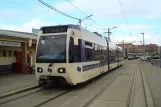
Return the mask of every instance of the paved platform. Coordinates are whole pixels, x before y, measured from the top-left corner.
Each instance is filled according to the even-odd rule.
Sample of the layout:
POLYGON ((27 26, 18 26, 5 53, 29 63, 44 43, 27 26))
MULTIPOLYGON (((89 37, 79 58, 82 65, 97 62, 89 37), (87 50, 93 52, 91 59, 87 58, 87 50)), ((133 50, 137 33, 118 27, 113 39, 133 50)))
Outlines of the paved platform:
POLYGON ((12 74, 8 74, 0 75, 0 95, 13 91, 21 89, 27 87, 31 87, 29 86, 35 85, 37 84, 37 80, 36 79, 35 74, 19 73, 10 73, 12 74))
MULTIPOLYGON (((47 106, 51 106, 52 107, 54 105, 58 107, 81 107, 97 93, 109 82, 111 81, 110 77, 115 77, 118 72, 122 73, 120 74, 112 84, 110 84, 88 107, 127 107, 128 104, 130 100, 132 85, 134 77, 134 74, 136 74, 136 78, 134 91, 132 103, 132 107, 154 107, 153 105, 147 106, 146 103, 147 105, 146 99, 149 100, 148 96, 152 97, 150 93, 145 93, 148 91, 144 91, 144 80, 149 80, 147 79, 151 78, 149 83, 148 81, 148 85, 152 87, 151 92, 153 96, 154 101, 156 101, 155 104, 160 106, 155 106, 157 107, 161 107, 159 101, 161 101, 157 96, 161 96, 160 94, 161 88, 157 89, 156 85, 161 85, 160 79, 161 75, 157 76, 157 79, 156 77, 157 73, 161 72, 160 69, 156 68, 156 66, 152 66, 146 62, 147 63, 141 63, 142 65, 143 70, 141 70, 140 66, 140 62, 137 60, 126 60, 124 65, 121 67, 117 69, 106 75, 106 79, 105 76, 101 78, 101 80, 96 82, 96 83, 90 85, 90 84, 85 87, 81 87, 83 88, 71 92, 59 98, 48 103, 47 102, 47 106), (142 80, 142 74, 146 75, 146 79, 142 80), (155 82, 153 77, 154 78, 156 78, 155 82), (153 91, 157 91, 156 90, 158 91, 153 93, 153 91), (151 72, 149 73, 145 74, 147 73, 145 72, 151 72), (154 73, 153 71, 158 72, 154 73), (157 100, 158 102, 157 104, 156 104, 157 100), (147 95, 148 97, 145 96, 147 95), (156 83, 157 80, 157 84, 156 83)), ((2 89, 0 86, 0 93, 4 93, 4 92, 13 90, 21 88, 28 86, 37 84, 36 77, 35 79, 35 74, 12 74, 12 76, 10 75, 6 76, 2 78, 0 76, 0 83, 3 87, 2 89), (3 80, 3 84, 1 83, 3 80), (7 81, 7 83, 4 82, 7 81)), ((8 103, 11 105, 15 104, 15 106, 19 105, 20 101, 22 105, 27 103, 28 105, 29 101, 34 101, 30 103, 34 103, 35 106, 35 102, 43 99, 44 95, 44 93, 42 97, 42 94, 34 99, 37 94, 35 95, 26 97, 24 99, 28 99, 24 102, 24 101, 25 100, 21 99, 8 103)), ((3 106, 6 107, 6 105, 3 106)), ((147 87, 147 82, 146 85, 147 87)))
POLYGON ((161 68, 160 68, 156 66, 154 66, 147 62, 141 62, 141 63, 145 76, 150 89, 150 93, 151 92, 155 107, 161 107, 161 68))
MULTIPOLYGON (((140 69, 139 62, 137 60, 133 60, 129 61, 127 60, 125 61, 127 65, 124 65, 127 67, 123 73, 105 90, 90 106, 91 107, 125 107, 129 104, 130 100, 131 93, 133 82, 134 77, 135 77, 135 84, 133 97, 132 102, 132 107, 146 107, 145 97, 144 92, 143 83, 140 69), (136 72, 136 76, 134 76, 134 72, 135 74, 136 72)), ((153 107, 152 105, 151 107, 153 107)))

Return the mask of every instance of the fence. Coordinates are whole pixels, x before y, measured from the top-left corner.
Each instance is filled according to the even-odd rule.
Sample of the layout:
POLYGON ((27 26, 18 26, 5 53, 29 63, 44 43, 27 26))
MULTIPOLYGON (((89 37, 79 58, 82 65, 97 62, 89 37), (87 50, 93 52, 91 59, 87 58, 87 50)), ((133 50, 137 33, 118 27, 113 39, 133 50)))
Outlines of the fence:
POLYGON ((161 59, 148 59, 148 62, 152 64, 153 65, 157 66, 161 68, 161 59))

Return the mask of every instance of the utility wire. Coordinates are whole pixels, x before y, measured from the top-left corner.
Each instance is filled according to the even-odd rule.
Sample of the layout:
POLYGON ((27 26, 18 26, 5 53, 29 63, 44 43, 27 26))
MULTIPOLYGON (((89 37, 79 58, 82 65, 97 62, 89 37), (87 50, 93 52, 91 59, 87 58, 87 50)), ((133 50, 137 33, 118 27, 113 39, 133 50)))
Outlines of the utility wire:
MULTIPOLYGON (((78 8, 72 3, 68 0, 65 0, 69 3, 81 13, 86 17, 88 15, 86 14, 78 8)), ((93 20, 91 19, 94 24, 98 25, 100 24, 98 24, 93 20)))
POLYGON ((76 20, 80 20, 80 19, 69 15, 53 7, 45 2, 41 0, 37 0, 40 2, 51 9, 65 16, 76 20))
POLYGON ((84 22, 82 22, 83 24, 92 28, 103 30, 109 30, 105 28, 94 27, 93 25, 88 24, 84 22))
MULTIPOLYGON (((126 23, 127 27, 129 27, 127 19, 122 5, 121 0, 119 0, 119 3, 121 7, 124 18, 126 23)), ((129 35, 130 37, 131 35, 131 31, 129 35)))
POLYGON ((122 5, 121 0, 119 0, 120 5, 124 16, 125 21, 128 27, 128 24, 124 10, 122 5))
MULTIPOLYGON (((45 2, 41 0, 37 0, 40 2, 51 9, 65 16, 73 19, 78 20, 80 21, 81 19, 71 16, 53 7, 45 2)), ((104 30, 108 30, 107 29, 97 28, 85 23, 84 24, 92 28, 104 30)))
POLYGON ((85 13, 78 8, 68 0, 65 0, 69 3, 80 12, 85 16, 87 16, 85 13))

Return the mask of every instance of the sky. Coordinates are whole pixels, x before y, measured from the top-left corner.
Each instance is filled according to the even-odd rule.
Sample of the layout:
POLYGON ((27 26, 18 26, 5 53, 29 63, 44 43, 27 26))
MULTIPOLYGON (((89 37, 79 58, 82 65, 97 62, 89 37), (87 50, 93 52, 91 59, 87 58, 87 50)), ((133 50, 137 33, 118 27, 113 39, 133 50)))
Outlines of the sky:
MULTIPOLYGON (((126 22, 118 0, 45 0, 44 1, 57 9, 62 11, 69 15, 77 18, 82 19, 89 15, 93 14, 91 19, 83 21, 82 26, 83 27, 91 31, 96 31, 100 33, 107 32, 107 28, 112 28, 117 25, 117 28, 111 30, 112 33, 111 38, 111 42, 121 43, 124 39, 125 43, 131 42, 134 44, 140 44, 143 39, 142 32, 144 32, 145 36, 145 44, 155 43, 161 47, 161 8, 160 3, 161 5, 161 0, 120 0, 126 17, 127 22, 126 22), (82 13, 75 8, 76 7, 84 13, 82 13), (74 5, 72 5, 67 1, 69 1, 74 5)), ((64 16, 54 11, 42 4, 37 0, 32 0, 28 1, 24 0, 3 0, 0 4, 0 29, 11 30, 21 31, 26 32, 32 32, 32 28, 38 29, 42 26, 58 25, 69 24, 77 24, 79 20, 72 19, 64 16)))

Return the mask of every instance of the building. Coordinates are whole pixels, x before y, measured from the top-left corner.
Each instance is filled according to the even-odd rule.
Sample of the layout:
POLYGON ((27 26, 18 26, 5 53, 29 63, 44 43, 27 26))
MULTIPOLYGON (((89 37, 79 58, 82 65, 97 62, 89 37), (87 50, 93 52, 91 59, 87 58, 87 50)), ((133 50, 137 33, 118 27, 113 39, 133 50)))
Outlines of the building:
POLYGON ((17 72, 25 72, 26 67, 29 63, 34 65, 35 63, 35 58, 36 46, 37 36, 36 34, 23 32, 16 31, 2 30, 0 28, 0 74, 4 73, 11 72, 13 68, 12 64, 15 63, 17 63, 16 69, 17 67, 17 72), (29 45, 29 41, 32 41, 32 45, 30 48, 29 45), (32 57, 30 57, 31 54, 29 53, 32 53, 32 57))
POLYGON ((148 44, 144 45, 144 48, 143 47, 143 45, 135 45, 131 43, 126 43, 124 44, 116 44, 119 46, 123 48, 123 46, 125 50, 125 54, 130 53, 140 53, 144 52, 144 50, 143 49, 145 48, 145 52, 148 53, 152 53, 160 51, 158 50, 159 48, 159 46, 155 44, 148 44))

